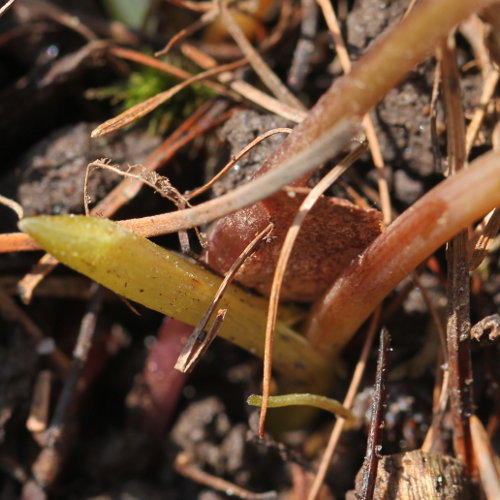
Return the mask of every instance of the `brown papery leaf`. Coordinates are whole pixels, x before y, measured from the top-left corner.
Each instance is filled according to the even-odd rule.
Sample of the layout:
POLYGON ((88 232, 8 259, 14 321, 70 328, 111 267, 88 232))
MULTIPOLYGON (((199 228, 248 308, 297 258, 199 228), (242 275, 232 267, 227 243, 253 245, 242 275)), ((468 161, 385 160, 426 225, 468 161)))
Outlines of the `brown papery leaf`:
MULTIPOLYGON (((351 261, 358 255, 380 234, 382 225, 382 215, 378 210, 361 208, 344 199, 324 196, 320 198, 305 220, 302 229, 294 246, 281 293, 281 299, 305 302, 312 301, 321 296, 351 261)), ((244 264, 237 273, 236 278, 239 282, 268 296, 279 253, 288 228, 306 194, 295 193, 292 199, 286 192, 255 205, 249 207, 219 221, 215 226, 209 238, 208 264, 220 272, 225 273, 246 245, 248 238, 253 236, 271 222, 274 226, 273 232, 244 264)))

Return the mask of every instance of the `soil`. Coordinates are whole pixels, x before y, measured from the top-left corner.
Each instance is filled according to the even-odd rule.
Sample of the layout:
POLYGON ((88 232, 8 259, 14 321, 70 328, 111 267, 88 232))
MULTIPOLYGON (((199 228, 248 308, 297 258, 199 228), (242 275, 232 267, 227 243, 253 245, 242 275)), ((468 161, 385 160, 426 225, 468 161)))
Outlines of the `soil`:
MULTIPOLYGON (((141 412, 155 411, 145 404, 132 404, 162 325, 162 316, 139 306, 139 316, 113 294, 104 294, 92 346, 58 430, 57 446, 50 447, 50 436, 26 426, 40 373, 50 372, 49 421, 53 421, 68 376, 63 365, 45 352, 50 338, 69 361, 81 323, 88 308, 91 282, 60 266, 38 288, 30 305, 21 304, 13 286, 39 258, 41 253, 0 253, 0 498, 34 500, 228 499, 228 495, 194 479, 174 465, 179 453, 186 453, 195 468, 254 492, 276 491, 278 499, 299 498, 298 477, 316 470, 331 428, 331 419, 321 412, 305 427, 280 436, 256 440, 256 410, 245 405, 247 395, 260 391, 261 362, 218 338, 169 404, 170 420, 160 435, 144 425, 141 412)), ((1 148, 0 193, 21 203, 27 215, 83 212, 83 181, 87 163, 103 157, 123 166, 141 163, 183 119, 177 116, 163 137, 149 135, 145 122, 98 141, 90 139, 90 130, 119 111, 113 102, 86 99, 86 91, 125 81, 132 66, 100 50, 75 58, 87 41, 59 17, 65 13, 79 18, 102 38, 110 38, 111 19, 102 2, 53 2, 49 10, 39 0, 18 0, 0 21, 0 124, 1 148), (60 65, 65 56, 72 64, 60 65)), ((382 450, 386 456, 420 448, 432 418, 434 381, 440 345, 426 302, 416 287, 406 294, 407 282, 403 282, 388 299, 388 305, 400 299, 400 306, 384 320, 393 338, 382 450)), ((442 109, 438 107, 437 138, 431 136, 431 95, 436 61, 431 57, 415 69, 404 82, 390 92, 372 114, 381 145, 395 210, 403 211, 443 178, 435 151, 447 152, 442 109)), ((289 122, 246 103, 231 118, 179 151, 162 172, 182 191, 198 186, 257 135, 272 128, 293 126, 289 122)), ((354 408, 359 424, 342 435, 326 481, 330 490, 323 498, 343 498, 353 487, 365 454, 377 354, 374 349, 354 408)), ((480 419, 487 423, 493 448, 500 453, 498 341, 473 343, 474 399, 480 419)), ((404 14, 408 1, 357 0, 352 4, 341 20, 351 55, 356 59, 381 32, 404 14)), ((471 303, 472 323, 498 313, 500 305, 500 251, 497 244, 474 275, 471 303)), ((332 60, 327 29, 321 20, 314 40, 319 50, 313 54, 302 91, 304 102, 314 101, 340 73, 337 57, 332 60)), ((143 32, 123 29, 121 36, 140 40, 135 49, 149 52, 160 49, 166 41, 162 25, 181 29, 198 17, 170 4, 156 3, 159 28, 143 32)), ((250 178, 284 137, 273 136, 242 159, 210 194, 217 197, 250 178)), ((441 316, 446 308, 446 262, 440 250, 431 269, 421 269, 420 282, 441 316)), ((335 187, 333 193, 354 200, 376 189, 376 179, 368 153, 361 160, 357 176, 345 177, 345 187, 335 187)), ((282 40, 268 52, 284 82, 299 34, 299 9, 294 3, 296 11, 282 40)), ((343 353, 341 373, 330 395, 342 400, 364 341, 361 331, 343 353)), ((464 108, 469 119, 483 87, 480 70, 471 65, 461 71, 464 108)), ((134 216, 165 211, 165 201, 145 189, 120 214, 134 216)), ((120 181, 113 172, 94 171, 88 187, 94 201, 101 199, 120 181)), ((471 158, 491 148, 491 130, 497 111, 490 109, 471 158)), ((444 417, 440 454, 451 455, 451 422, 448 412, 444 417)), ((16 232, 16 217, 1 205, 0 232, 16 232)), ((458 38, 461 65, 475 58, 466 38, 458 38)), ((272 31, 276 21, 272 11, 260 28, 272 31)), ((377 209, 377 198, 367 195, 364 203, 377 209)), ((167 238, 163 242, 177 250, 177 242, 167 238)), ((203 48, 202 34, 192 39, 203 48)), ((301 303, 300 293, 294 290, 293 298, 301 303)), ((244 77, 256 84, 250 71, 244 77)))

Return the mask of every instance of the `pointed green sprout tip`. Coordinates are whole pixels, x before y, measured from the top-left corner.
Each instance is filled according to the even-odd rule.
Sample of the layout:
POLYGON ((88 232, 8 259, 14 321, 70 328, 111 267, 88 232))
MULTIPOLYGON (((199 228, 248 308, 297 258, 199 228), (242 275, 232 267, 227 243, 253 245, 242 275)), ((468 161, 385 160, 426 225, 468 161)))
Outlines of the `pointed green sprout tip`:
MULTIPOLYGON (((119 224, 103 218, 79 216, 39 216, 26 218, 19 222, 20 229, 26 232, 45 250, 69 267, 89 277, 118 294, 145 306, 194 326, 198 323, 214 296, 221 282, 222 278, 194 261, 162 248, 119 224)), ((282 321, 278 321, 275 348, 274 367, 290 385, 287 389, 323 391, 331 379, 331 364, 303 338, 282 321)), ((267 301, 248 292, 235 285, 230 285, 218 307, 229 310, 218 334, 262 358, 267 307, 267 301)), ((291 316, 291 312, 284 309, 282 314, 291 316)))
MULTIPOLYGON (((302 406, 311 406, 328 411, 347 420, 346 425, 349 427, 354 425, 356 421, 355 417, 352 411, 342 405, 339 401, 320 395, 305 393, 295 393, 273 396, 269 396, 268 407, 273 408, 299 405, 302 406)), ((247 404, 259 407, 262 405, 262 396, 254 394, 247 398, 247 404)))

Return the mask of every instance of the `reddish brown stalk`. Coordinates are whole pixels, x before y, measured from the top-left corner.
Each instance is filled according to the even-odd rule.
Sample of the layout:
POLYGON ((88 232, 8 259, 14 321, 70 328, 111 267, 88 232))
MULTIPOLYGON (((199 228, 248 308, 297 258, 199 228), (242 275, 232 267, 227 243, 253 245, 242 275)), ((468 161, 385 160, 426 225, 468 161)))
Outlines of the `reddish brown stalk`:
POLYGON ((309 339, 319 350, 336 355, 348 341, 356 330, 390 291, 423 260, 462 229, 500 204, 500 153, 490 152, 477 159, 468 169, 444 181, 424 196, 405 212, 354 261, 322 299, 315 306, 308 332, 309 339))

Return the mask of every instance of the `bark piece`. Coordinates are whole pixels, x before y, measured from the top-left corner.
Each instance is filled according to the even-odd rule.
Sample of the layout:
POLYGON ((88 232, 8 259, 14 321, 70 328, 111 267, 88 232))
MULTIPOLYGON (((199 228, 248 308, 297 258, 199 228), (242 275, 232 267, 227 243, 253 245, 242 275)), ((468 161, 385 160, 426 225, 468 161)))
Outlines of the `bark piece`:
MULTIPOLYGON (((465 500, 470 499, 469 485, 465 475, 463 466, 459 460, 444 455, 424 452, 420 450, 381 457, 379 462, 373 500, 465 500)), ((362 476, 361 471, 356 477, 356 491, 347 492, 346 500, 356 500, 358 489, 361 484, 362 476)))

